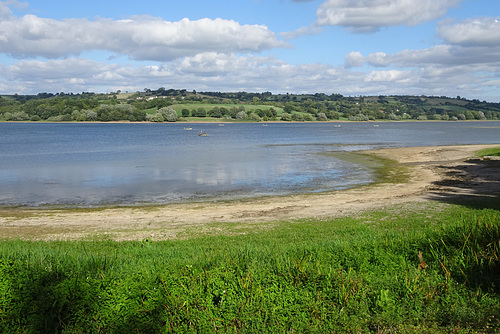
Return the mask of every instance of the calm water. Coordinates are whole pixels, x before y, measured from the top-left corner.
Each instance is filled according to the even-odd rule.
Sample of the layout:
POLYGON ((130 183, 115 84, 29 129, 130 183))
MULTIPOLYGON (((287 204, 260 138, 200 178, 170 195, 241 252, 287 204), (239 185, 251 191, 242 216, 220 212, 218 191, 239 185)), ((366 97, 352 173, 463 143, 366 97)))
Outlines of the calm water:
POLYGON ((192 131, 184 130, 185 124, 62 124, 40 123, 0 123, 0 205, 78 205, 85 206, 110 204, 161 203, 206 199, 225 199, 274 194, 279 195, 300 192, 314 192, 345 188, 373 181, 373 174, 369 168, 339 160, 333 156, 320 153, 389 147, 495 143, 500 143, 500 122, 427 122, 401 123, 393 122, 374 127, 372 123, 342 123, 340 128, 331 123, 252 124, 190 124, 192 131), (197 136, 199 129, 208 132, 208 137, 197 136))

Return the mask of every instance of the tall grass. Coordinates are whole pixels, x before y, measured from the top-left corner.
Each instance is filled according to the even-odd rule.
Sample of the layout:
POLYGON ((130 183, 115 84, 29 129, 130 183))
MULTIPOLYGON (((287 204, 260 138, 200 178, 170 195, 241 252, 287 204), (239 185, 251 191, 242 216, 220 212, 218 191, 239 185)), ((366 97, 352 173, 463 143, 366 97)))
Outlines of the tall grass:
POLYGON ((279 223, 272 229, 235 236, 194 237, 188 240, 127 242, 100 241, 90 242, 45 242, 5 241, 0 243, 0 332, 45 333, 49 332, 82 333, 240 332, 251 333, 274 332, 316 333, 335 332, 426 333, 476 332, 493 333, 500 330, 498 316, 500 312, 500 215, 498 208, 478 209, 446 204, 418 205, 372 212, 356 217, 325 220, 301 220, 279 223), (427 267, 420 271, 417 254, 420 249, 427 267))

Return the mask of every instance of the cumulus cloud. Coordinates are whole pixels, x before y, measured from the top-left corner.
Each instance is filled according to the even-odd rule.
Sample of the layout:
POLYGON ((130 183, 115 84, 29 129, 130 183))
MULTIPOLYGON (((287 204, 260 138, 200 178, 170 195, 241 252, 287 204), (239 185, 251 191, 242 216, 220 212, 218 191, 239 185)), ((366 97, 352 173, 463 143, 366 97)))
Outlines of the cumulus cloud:
POLYGON ((420 67, 433 65, 438 66, 452 66, 463 65, 486 64, 493 66, 500 66, 500 47, 467 47, 452 45, 440 45, 424 49, 410 50, 404 50, 393 54, 389 54, 382 52, 376 52, 363 57, 360 52, 352 52, 346 56, 346 63, 352 67, 357 66, 361 66, 365 63, 376 67, 386 67, 390 66, 409 67, 420 67))
POLYGON ((439 45, 423 49, 405 50, 392 54, 381 52, 377 52, 364 56, 359 52, 351 52, 345 56, 346 67, 351 67, 362 66, 366 64, 377 67, 399 66, 405 67, 441 66, 446 67, 450 66, 469 65, 469 66, 482 64, 490 66, 494 71, 498 73, 500 64, 500 24, 496 18, 486 18, 470 19, 458 22, 444 21, 439 24, 438 33, 446 43, 439 45))
POLYGON ((145 87, 155 88, 164 86, 167 81, 171 87, 185 87, 189 89, 227 91, 263 91, 303 93, 324 91, 333 93, 352 88, 358 91, 364 88, 358 87, 357 82, 363 81, 365 74, 361 72, 351 71, 322 64, 291 65, 273 57, 260 57, 251 55, 241 56, 208 52, 158 65, 150 65, 137 67, 99 62, 81 58, 58 59, 45 61, 33 60, 23 60, 10 65, 0 65, 0 93, 5 93, 4 89, 10 90, 14 86, 17 93, 36 94, 42 89, 49 92, 70 91, 74 92, 85 91, 101 92, 110 89, 117 89, 133 91, 141 90, 145 87))
POLYGON ((369 73, 322 64, 308 64, 292 65, 273 57, 260 57, 252 55, 240 56, 233 54, 220 54, 209 52, 159 65, 133 66, 103 63, 82 58, 59 59, 46 61, 32 60, 23 60, 10 65, 0 65, 0 93, 6 93, 14 89, 19 94, 35 94, 42 91, 53 92, 72 92, 87 91, 102 92, 108 90, 141 91, 146 87, 151 88, 164 87, 166 82, 171 87, 194 89, 198 91, 271 91, 275 93, 312 93, 321 92, 351 95, 410 94, 442 95, 453 96, 459 94, 466 97, 466 92, 479 92, 473 96, 488 99, 484 92, 494 90, 495 82, 494 72, 488 72, 488 65, 443 67, 432 65, 411 70, 375 70, 369 73), (473 74, 479 72, 491 73, 491 78, 480 78, 473 74))
POLYGON ((359 67, 363 66, 366 62, 366 58, 359 52, 357 51, 353 51, 348 53, 345 57, 346 68, 347 67, 359 67))
POLYGON ((355 32, 372 32, 376 31, 382 27, 388 26, 403 25, 413 26, 426 21, 434 20, 444 15, 450 7, 454 6, 459 4, 461 0, 328 0, 319 7, 317 11, 317 20, 319 25, 333 25, 345 27, 355 32))
POLYGON ((368 74, 365 79, 365 81, 370 82, 374 81, 389 82, 398 82, 408 80, 410 77, 410 71, 389 70, 387 71, 373 71, 368 74))
POLYGON ((468 46, 496 46, 500 45, 500 26, 499 17, 481 17, 479 18, 469 19, 459 22, 454 23, 453 21, 446 20, 440 23, 437 30, 439 36, 446 42, 450 44, 458 44, 468 46))
POLYGON ((102 19, 94 21, 83 19, 75 19, 57 20, 28 15, 19 18, 4 10, 3 18, 0 22, 0 52, 19 58, 34 58, 38 57, 55 58, 79 55, 84 51, 97 50, 104 50, 118 54, 126 55, 137 60, 145 60, 166 61, 203 52, 237 53, 258 52, 268 49, 288 46, 285 42, 279 41, 276 35, 263 25, 241 25, 233 20, 215 19, 203 19, 192 21, 186 18, 176 22, 171 22, 149 17, 140 17, 123 20, 102 19))

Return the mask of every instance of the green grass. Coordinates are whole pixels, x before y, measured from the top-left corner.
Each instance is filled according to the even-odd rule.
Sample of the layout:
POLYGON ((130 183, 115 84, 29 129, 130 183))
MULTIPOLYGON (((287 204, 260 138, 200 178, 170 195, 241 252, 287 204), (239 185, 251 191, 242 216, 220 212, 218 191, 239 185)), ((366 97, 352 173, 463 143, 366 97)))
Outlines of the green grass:
POLYGON ((476 153, 476 155, 481 157, 488 156, 500 156, 500 147, 496 148, 490 148, 481 150, 476 153))
POLYGON ((213 224, 213 230, 233 229, 238 235, 229 236, 212 233, 202 236, 194 230, 187 240, 155 242, 148 240, 140 242, 89 241, 73 242, 47 242, 5 241, 0 243, 0 333, 161 333, 165 332, 326 333, 494 333, 500 330, 498 316, 500 312, 500 208, 496 198, 486 209, 439 203, 412 204, 370 212, 354 217, 320 220, 311 219, 271 223, 260 229, 243 224, 213 224), (427 267, 419 271, 418 250, 422 250, 427 267))

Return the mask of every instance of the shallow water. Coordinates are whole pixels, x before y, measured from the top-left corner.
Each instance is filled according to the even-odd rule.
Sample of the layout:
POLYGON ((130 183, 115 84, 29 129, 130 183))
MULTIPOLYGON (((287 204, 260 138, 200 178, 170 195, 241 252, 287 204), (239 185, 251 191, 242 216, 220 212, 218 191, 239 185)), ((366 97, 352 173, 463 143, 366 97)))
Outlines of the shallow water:
POLYGON ((71 205, 86 206, 112 204, 161 203, 206 199, 216 200, 267 195, 282 195, 300 192, 314 192, 341 189, 371 182, 374 177, 370 168, 332 156, 318 153, 351 151, 384 147, 500 143, 500 122, 391 122, 374 127, 372 123, 344 123, 338 128, 332 123, 271 123, 263 127, 261 123, 231 123, 220 126, 216 124, 189 124, 192 130, 185 130, 185 124, 112 124, 0 123, 0 205, 71 205), (199 129, 208 132, 208 137, 197 136, 199 129))

